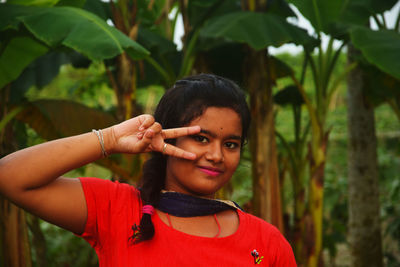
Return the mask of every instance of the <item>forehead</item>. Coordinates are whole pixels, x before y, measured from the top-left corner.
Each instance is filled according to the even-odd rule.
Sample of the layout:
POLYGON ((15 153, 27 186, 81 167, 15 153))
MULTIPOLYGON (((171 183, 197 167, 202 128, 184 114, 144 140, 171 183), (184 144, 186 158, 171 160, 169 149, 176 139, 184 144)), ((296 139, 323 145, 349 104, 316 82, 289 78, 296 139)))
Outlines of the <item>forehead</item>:
POLYGON ((193 126, 197 125, 204 129, 218 133, 222 131, 232 135, 233 134, 241 136, 242 132, 242 128, 241 119, 238 113, 231 108, 219 107, 209 107, 205 109, 202 115, 196 118, 189 123, 189 126, 193 126))

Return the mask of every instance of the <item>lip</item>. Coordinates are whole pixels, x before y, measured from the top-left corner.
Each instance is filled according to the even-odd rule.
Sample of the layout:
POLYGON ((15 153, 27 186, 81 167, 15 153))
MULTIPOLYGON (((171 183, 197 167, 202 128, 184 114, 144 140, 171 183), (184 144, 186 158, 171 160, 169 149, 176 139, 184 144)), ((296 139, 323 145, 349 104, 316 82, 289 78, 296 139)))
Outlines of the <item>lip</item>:
POLYGON ((207 175, 210 176, 217 176, 223 173, 223 171, 217 168, 208 167, 204 166, 199 166, 198 169, 207 175))

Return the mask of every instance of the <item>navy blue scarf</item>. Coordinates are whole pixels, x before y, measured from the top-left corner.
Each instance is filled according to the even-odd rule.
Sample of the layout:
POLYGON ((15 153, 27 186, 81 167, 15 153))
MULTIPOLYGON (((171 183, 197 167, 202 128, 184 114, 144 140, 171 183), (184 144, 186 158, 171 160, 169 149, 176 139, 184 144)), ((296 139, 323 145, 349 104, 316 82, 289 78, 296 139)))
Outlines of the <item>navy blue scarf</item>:
POLYGON ((232 201, 214 199, 202 198, 192 196, 176 192, 167 191, 163 191, 161 194, 159 203, 157 207, 160 211, 164 212, 177 217, 188 217, 203 216, 208 215, 215 214, 222 211, 229 210, 234 210, 238 209, 242 210, 238 204, 232 201))

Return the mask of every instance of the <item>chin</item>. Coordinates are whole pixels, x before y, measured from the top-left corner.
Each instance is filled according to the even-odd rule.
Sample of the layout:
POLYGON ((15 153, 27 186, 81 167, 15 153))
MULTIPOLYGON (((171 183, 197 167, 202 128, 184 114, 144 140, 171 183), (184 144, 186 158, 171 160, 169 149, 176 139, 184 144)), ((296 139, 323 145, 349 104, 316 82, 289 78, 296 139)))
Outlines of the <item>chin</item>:
POLYGON ((192 188, 194 189, 189 191, 191 192, 190 193, 196 196, 203 197, 212 198, 215 196, 216 192, 222 188, 222 186, 218 187, 212 186, 214 187, 208 187, 208 188, 203 186, 203 187, 192 188))

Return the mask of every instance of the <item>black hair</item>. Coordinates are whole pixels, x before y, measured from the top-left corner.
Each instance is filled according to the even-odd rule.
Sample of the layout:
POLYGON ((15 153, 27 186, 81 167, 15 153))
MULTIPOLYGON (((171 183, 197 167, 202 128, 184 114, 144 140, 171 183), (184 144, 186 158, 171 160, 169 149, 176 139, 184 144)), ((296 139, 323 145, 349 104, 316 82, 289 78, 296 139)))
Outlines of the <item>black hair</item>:
MULTIPOLYGON (((190 76, 177 81, 174 86, 166 91, 157 106, 154 116, 155 120, 162 125, 163 129, 182 127, 189 124, 193 120, 201 116, 208 107, 224 107, 233 109, 241 117, 242 131, 242 145, 247 141, 248 131, 250 123, 250 112, 246 102, 244 93, 237 84, 230 80, 213 74, 200 74, 198 75, 190 76)), ((154 152, 149 160, 145 162, 143 169, 143 175, 139 185, 140 195, 144 205, 152 205, 155 209, 158 204, 161 190, 164 189, 166 173, 167 157, 160 153, 154 152)), ((149 214, 143 214, 139 227, 139 234, 136 236, 135 243, 151 239, 154 234, 154 227, 149 214)), ((165 140, 169 143, 174 144, 176 140, 165 140)))

